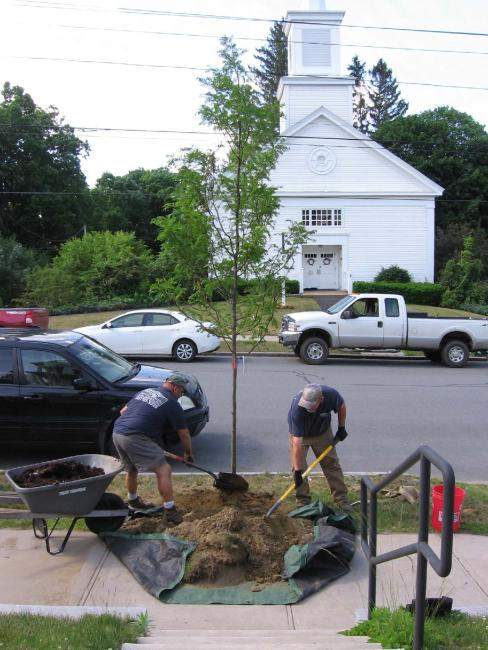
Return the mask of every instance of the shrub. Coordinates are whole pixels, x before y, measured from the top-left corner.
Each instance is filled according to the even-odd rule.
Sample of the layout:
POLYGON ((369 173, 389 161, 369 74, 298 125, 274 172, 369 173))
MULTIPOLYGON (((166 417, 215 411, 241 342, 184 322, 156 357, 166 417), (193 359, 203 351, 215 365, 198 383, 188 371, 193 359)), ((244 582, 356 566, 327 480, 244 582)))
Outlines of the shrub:
POLYGON ((488 316, 488 303, 481 304, 479 303, 472 303, 468 302, 460 304, 460 309, 476 313, 481 315, 488 316))
POLYGON ((29 302, 52 308, 63 306, 77 306, 82 303, 97 304, 101 301, 113 300, 120 296, 133 296, 147 295, 153 270, 154 259, 148 248, 131 233, 92 232, 80 239, 73 239, 63 244, 58 254, 49 265, 29 274, 24 299, 29 302))
POLYGON ((359 293, 389 293, 402 295, 407 303, 438 306, 442 300, 443 288, 440 284, 430 283, 418 283, 368 282, 357 281, 353 283, 353 291, 359 293))
POLYGON ((446 265, 442 274, 441 283, 444 289, 441 306, 450 307, 456 307, 465 302, 476 302, 479 300, 486 300, 485 296, 480 295, 480 281, 482 270, 482 264, 481 260, 476 258, 473 252, 474 242, 474 237, 470 235, 464 238, 463 248, 458 258, 449 260, 446 265))
POLYGON ((402 268, 397 265, 392 265, 392 266, 385 268, 383 266, 374 279, 375 282, 387 282, 408 283, 412 281, 411 275, 408 270, 402 268))
POLYGON ((9 305, 13 299, 20 297, 24 290, 26 278, 29 272, 36 264, 36 257, 34 253, 31 249, 26 248, 13 237, 0 237, 0 304, 9 305))

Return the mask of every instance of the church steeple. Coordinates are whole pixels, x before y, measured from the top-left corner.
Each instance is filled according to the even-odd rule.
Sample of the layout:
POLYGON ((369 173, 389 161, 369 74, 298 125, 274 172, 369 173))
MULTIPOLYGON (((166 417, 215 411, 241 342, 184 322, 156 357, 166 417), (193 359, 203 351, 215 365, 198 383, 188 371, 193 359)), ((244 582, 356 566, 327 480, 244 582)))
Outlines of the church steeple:
POLYGON ((309 0, 309 10, 289 11, 286 16, 285 30, 288 38, 288 76, 281 78, 278 88, 278 95, 282 108, 281 131, 283 132, 322 106, 328 109, 346 121, 352 124, 352 90, 355 80, 340 75, 340 28, 344 15, 343 11, 328 11, 324 0, 309 0))
POLYGON ((288 67, 290 76, 301 75, 313 75, 336 76, 340 74, 340 26, 345 12, 327 11, 325 5, 325 0, 310 0, 310 10, 288 11, 286 18, 285 30, 288 38, 288 67))

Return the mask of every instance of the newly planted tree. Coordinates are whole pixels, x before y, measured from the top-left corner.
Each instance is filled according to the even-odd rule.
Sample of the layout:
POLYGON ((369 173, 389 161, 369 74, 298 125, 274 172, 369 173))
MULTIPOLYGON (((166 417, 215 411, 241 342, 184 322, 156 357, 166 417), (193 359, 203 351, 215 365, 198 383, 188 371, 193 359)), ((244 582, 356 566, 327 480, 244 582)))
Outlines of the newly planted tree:
POLYGON ((200 110, 201 121, 222 134, 225 143, 218 152, 190 150, 183 157, 173 200, 173 213, 159 221, 162 265, 165 270, 164 276, 152 288, 157 297, 175 301, 182 311, 198 319, 204 328, 220 336, 230 349, 232 358, 232 424, 231 469, 235 473, 237 465, 237 344, 239 335, 249 336, 256 345, 267 333, 280 297, 281 279, 299 245, 308 239, 302 224, 293 225, 276 237, 275 218, 279 205, 279 200, 269 182, 270 173, 285 145, 276 137, 277 102, 265 102, 253 84, 252 74, 242 63, 240 50, 229 39, 223 39, 221 52, 222 66, 213 70, 202 81, 206 89, 205 101, 200 110), (209 313, 213 323, 208 324, 209 313))

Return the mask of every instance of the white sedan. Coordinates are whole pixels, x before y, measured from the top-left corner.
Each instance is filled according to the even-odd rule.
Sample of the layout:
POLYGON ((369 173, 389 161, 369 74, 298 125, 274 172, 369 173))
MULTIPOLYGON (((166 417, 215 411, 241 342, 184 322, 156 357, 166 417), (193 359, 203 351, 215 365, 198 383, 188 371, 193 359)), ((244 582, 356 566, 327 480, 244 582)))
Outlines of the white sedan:
MULTIPOLYGON (((178 312, 161 309, 144 309, 126 313, 99 325, 81 327, 75 330, 98 341, 114 351, 121 354, 140 356, 170 355, 176 360, 184 362, 192 361, 198 353, 213 352, 219 347, 221 342, 220 338, 206 331, 195 321, 178 312)), ((205 328, 211 327, 212 323, 204 323, 205 328)))

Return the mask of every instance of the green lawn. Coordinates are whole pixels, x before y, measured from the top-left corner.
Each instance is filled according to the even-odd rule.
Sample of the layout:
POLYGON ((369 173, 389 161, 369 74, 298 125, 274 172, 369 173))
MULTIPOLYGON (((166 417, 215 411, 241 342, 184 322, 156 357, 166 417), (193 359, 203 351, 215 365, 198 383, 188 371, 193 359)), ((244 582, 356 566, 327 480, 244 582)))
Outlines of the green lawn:
MULTIPOLYGON (((117 311, 113 311, 79 314, 73 314, 61 316, 54 316, 50 317, 50 327, 54 329, 74 329, 80 327, 89 325, 100 324, 130 310, 121 310, 117 311)), ((298 296, 289 296, 287 299, 287 304, 286 308, 278 307, 274 316, 274 322, 269 329, 269 333, 274 334, 278 328, 283 314, 292 311, 304 311, 319 310, 319 306, 313 298, 298 296)), ((229 311, 229 307, 227 303, 220 302, 215 304, 215 308, 220 311, 229 311)), ((205 317, 205 320, 212 320, 212 315, 210 311, 205 317)), ((165 306, 166 309, 179 311, 175 306, 165 306)))
MULTIPOLYGON (((488 617, 471 617, 465 614, 455 612, 448 616, 436 618, 426 618, 423 650, 456 650, 462 648, 476 650, 486 650, 488 646, 488 617)), ((350 636, 369 636, 371 642, 381 643, 383 648, 412 648, 414 623, 412 615, 404 609, 399 609, 393 612, 385 608, 379 608, 374 611, 371 621, 363 621, 343 634, 350 636)))
MULTIPOLYGON (((378 530, 383 533, 410 532, 418 532, 418 506, 395 498, 379 495, 378 520, 378 530)), ((488 535, 488 485, 457 483, 467 490, 462 516, 461 532, 488 535)), ((290 479, 287 474, 274 475, 263 473, 258 475, 247 477, 250 484, 250 489, 259 492, 271 493, 280 496, 290 484, 290 479)), ((197 486, 207 486, 212 491, 211 480, 206 475, 182 476, 174 473, 174 486, 177 501, 178 491, 190 489, 197 486)), ((330 495, 322 474, 314 474, 311 479, 311 490, 313 497, 320 498, 326 502, 330 502, 330 495)), ((159 501, 154 480, 150 477, 141 477, 139 494, 149 501, 159 501)), ((360 478, 347 475, 346 479, 350 492, 350 498, 352 502, 359 500, 360 478)), ((126 499, 123 476, 117 476, 110 486, 109 491, 114 492, 126 499)), ((30 521, 0 520, 0 528, 30 528, 30 521)), ((401 485, 410 485, 418 487, 418 481, 415 477, 406 476, 396 481, 387 489, 391 490, 401 485)), ((295 502, 292 494, 282 507, 286 511, 293 509, 295 502)), ((0 474, 0 491, 11 489, 3 474, 0 474)), ((62 519, 58 528, 67 528, 70 520, 62 519)), ((77 523, 77 529, 86 529, 82 520, 77 523)), ((354 511, 359 515, 359 505, 354 511)), ((218 469, 227 471, 226 467, 218 469)))
POLYGON ((0 615, 0 648, 7 650, 52 650, 58 648, 65 650, 119 650, 124 642, 135 643, 138 637, 146 634, 144 619, 133 621, 109 615, 96 616, 87 615, 78 620, 23 614, 13 614, 11 615, 0 615))
POLYGON ((480 314, 476 314, 476 313, 458 309, 453 309, 435 306, 418 305, 414 304, 407 305, 407 310, 417 312, 427 312, 429 316, 452 317, 471 317, 479 319, 484 318, 480 314))

